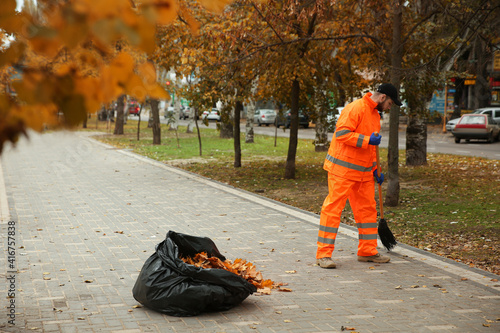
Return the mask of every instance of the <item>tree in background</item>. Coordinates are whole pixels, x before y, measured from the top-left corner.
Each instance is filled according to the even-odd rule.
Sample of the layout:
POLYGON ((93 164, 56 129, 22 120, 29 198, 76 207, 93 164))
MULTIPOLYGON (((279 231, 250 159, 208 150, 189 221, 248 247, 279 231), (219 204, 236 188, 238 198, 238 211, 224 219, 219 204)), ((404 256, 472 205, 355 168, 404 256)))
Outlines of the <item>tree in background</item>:
MULTIPOLYGON (((125 40, 130 47, 146 54, 151 54, 155 49, 156 24, 165 25, 175 19, 180 9, 176 1, 158 0, 145 0, 135 9, 129 0, 76 0, 69 2, 38 0, 40 10, 37 17, 26 12, 16 13, 16 0, 3 0, 0 4, 0 27, 4 34, 14 35, 14 40, 5 51, 0 54, 0 69, 18 65, 22 74, 19 80, 7 83, 15 89, 17 95, 2 93, 0 97, 0 149, 5 141, 14 141, 29 128, 41 131, 46 125, 60 126, 65 125, 73 126, 83 121, 89 113, 95 113, 101 106, 109 103, 122 94, 132 95, 141 102, 148 96, 155 98, 167 98, 167 93, 156 83, 155 72, 147 62, 137 63, 127 50, 118 52, 115 47, 117 41, 125 40), (60 122, 59 112, 64 113, 64 123, 60 122)), ((221 9, 227 2, 223 0, 203 0, 204 4, 213 9, 221 9)))
MULTIPOLYGON (((163 98, 168 96, 156 79, 156 71, 173 69, 179 77, 190 78, 190 84, 181 91, 199 112, 213 107, 215 101, 222 100, 229 111, 223 111, 223 121, 232 129, 238 124, 230 122, 234 109, 253 100, 272 100, 291 110, 292 124, 284 178, 294 178, 299 108, 307 111, 321 125, 330 106, 362 95, 366 89, 375 88, 377 83, 390 81, 401 88, 408 105, 407 148, 407 165, 426 164, 426 120, 429 116, 426 104, 433 89, 446 82, 445 72, 453 68, 455 76, 476 74, 476 106, 487 104, 485 65, 498 44, 498 6, 486 0, 421 0, 413 2, 394 0, 384 3, 374 0, 333 2, 325 0, 298 1, 292 0, 258 2, 239 0, 225 10, 222 16, 214 16, 204 10, 196 1, 154 0, 141 1, 137 9, 130 0, 75 0, 71 2, 40 0, 41 9, 35 16, 26 12, 15 14, 15 0, 4 0, 0 5, 0 27, 8 34, 13 34, 16 38, 0 56, 0 75, 6 79, 4 86, 14 88, 18 96, 8 93, 0 94, 0 146, 5 140, 13 141, 28 128, 40 130, 46 125, 59 126, 62 112, 65 124, 74 125, 85 119, 88 114, 126 94, 143 101, 146 97, 163 98), (15 65, 23 76, 15 82, 9 82, 7 74, 15 65), (115 47, 122 42, 123 48, 115 47)), ((399 109, 390 111, 388 204, 397 205, 399 196, 398 141, 399 109)), ((202 5, 221 11, 228 2, 203 0, 202 5)), ((324 146, 326 134, 322 125, 317 130, 316 146, 324 146)), ((235 139, 235 166, 238 165, 238 143, 235 139)))

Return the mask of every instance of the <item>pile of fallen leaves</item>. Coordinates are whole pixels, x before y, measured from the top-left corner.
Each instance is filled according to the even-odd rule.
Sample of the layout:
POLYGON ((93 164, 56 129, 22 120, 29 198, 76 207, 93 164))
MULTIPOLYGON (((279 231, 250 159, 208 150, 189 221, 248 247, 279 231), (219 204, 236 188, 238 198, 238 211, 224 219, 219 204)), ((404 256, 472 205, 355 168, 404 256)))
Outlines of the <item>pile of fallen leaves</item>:
POLYGON ((207 252, 201 252, 192 257, 180 257, 184 262, 195 266, 207 269, 211 268, 220 269, 224 269, 240 276, 256 287, 258 292, 262 294, 270 294, 272 289, 276 289, 279 291, 292 291, 288 288, 283 288, 281 287, 287 284, 281 283, 276 283, 269 279, 265 280, 264 279, 261 272, 256 269, 255 265, 243 259, 237 259, 233 262, 227 259, 223 261, 216 257, 208 257, 207 252))

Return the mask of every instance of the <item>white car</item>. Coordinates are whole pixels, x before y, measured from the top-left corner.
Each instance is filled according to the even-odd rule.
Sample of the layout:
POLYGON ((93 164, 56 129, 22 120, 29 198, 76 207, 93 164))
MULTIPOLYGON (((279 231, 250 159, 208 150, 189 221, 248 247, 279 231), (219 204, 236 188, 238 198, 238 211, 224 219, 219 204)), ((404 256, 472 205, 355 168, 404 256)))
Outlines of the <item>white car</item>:
POLYGON ((500 125, 500 107, 486 107, 484 108, 477 109, 472 113, 477 114, 485 114, 490 116, 496 123, 500 125))
POLYGON ((447 122, 445 126, 446 130, 446 131, 451 132, 453 131, 456 125, 459 121, 462 118, 456 118, 447 122))
POLYGON ((210 110, 212 111, 204 111, 202 115, 202 119, 212 120, 219 121, 221 120, 220 112, 215 108, 214 108, 210 110))
POLYGON ((258 124, 260 127, 263 123, 267 126, 271 125, 269 124, 274 124, 276 120, 276 114, 275 110, 269 109, 260 109, 255 111, 254 118, 254 123, 258 124))

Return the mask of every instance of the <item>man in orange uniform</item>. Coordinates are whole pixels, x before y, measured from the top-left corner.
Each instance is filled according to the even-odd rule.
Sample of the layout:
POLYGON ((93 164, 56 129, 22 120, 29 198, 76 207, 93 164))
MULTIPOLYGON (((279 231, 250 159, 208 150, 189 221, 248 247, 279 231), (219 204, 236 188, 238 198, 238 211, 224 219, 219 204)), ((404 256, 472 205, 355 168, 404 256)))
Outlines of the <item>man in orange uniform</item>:
POLYGON ((380 132, 380 116, 378 112, 389 109, 394 104, 401 106, 398 96, 398 90, 391 84, 387 83, 379 86, 376 92, 366 94, 361 98, 351 103, 344 108, 338 120, 335 132, 323 167, 328 173, 328 181, 329 193, 324 202, 321 210, 316 259, 319 266, 323 268, 335 268, 336 266, 331 257, 334 250, 334 245, 340 223, 341 214, 348 198, 354 215, 359 235, 358 254, 358 261, 381 263, 389 262, 391 258, 379 254, 377 250, 377 214, 375 196, 375 176, 377 183, 382 184, 384 177, 382 173, 379 178, 376 172, 376 146, 380 144, 381 136, 375 133, 380 132))

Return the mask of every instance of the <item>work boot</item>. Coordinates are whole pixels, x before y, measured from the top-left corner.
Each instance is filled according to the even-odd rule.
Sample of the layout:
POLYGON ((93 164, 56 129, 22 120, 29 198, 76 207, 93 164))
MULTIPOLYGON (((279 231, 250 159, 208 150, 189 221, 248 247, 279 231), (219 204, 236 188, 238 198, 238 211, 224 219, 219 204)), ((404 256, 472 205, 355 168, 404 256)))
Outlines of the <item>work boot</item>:
POLYGON ((381 255, 379 252, 378 254, 370 256, 358 256, 358 261, 363 262, 386 263, 390 261, 390 257, 381 255))
POLYGON ((331 258, 327 257, 325 257, 323 258, 317 259, 316 263, 322 268, 335 268, 336 266, 336 265, 331 258))

